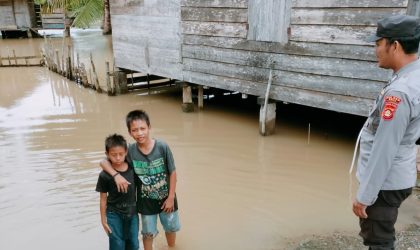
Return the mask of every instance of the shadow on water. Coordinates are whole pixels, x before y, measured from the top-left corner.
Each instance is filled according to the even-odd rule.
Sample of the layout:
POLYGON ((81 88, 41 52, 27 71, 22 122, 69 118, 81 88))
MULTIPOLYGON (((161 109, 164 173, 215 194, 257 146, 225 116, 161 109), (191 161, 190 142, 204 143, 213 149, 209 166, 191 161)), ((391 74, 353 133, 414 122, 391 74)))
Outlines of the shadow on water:
MULTIPOLYGON (((311 107, 302 105, 286 103, 281 102, 277 102, 276 115, 276 121, 277 127, 284 125, 291 127, 307 130, 310 123, 311 131, 322 134, 326 139, 330 136, 339 137, 348 140, 352 140, 356 138, 366 119, 366 117, 359 116, 311 107)), ((252 117, 258 123, 260 106, 257 103, 257 97, 253 96, 243 99, 240 94, 231 94, 229 95, 218 95, 214 98, 207 100, 205 100, 204 109, 213 108, 223 109, 228 112, 237 113, 252 117)), ((282 132, 281 128, 277 128, 277 132, 282 132)))

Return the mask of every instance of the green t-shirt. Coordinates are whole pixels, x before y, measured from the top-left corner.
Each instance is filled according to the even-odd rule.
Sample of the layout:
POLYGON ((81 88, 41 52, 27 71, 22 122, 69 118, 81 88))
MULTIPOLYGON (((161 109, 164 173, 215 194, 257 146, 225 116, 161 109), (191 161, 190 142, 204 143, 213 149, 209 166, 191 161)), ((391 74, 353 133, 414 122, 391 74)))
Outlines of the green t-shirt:
MULTIPOLYGON (((162 212, 161 206, 168 196, 169 194, 169 177, 172 172, 176 170, 172 153, 168 145, 164 142, 159 140, 155 140, 155 144, 151 152, 147 155, 143 154, 139 149, 136 143, 129 145, 127 159, 132 165, 136 174, 141 182, 137 194, 137 206, 139 213, 147 215, 157 214, 162 212)), ((176 210, 178 209, 176 196, 175 198, 174 205, 176 210)))

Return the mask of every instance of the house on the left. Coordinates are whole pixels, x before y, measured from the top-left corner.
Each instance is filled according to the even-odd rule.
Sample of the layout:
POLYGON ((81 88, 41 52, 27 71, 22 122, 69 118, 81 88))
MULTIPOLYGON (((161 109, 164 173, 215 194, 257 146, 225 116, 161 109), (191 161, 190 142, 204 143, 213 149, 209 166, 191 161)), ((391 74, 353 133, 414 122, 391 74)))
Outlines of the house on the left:
POLYGON ((40 5, 35 4, 33 0, 0 0, 0 30, 3 38, 12 37, 20 37, 25 36, 30 37, 37 36, 40 29, 64 29, 65 23, 65 16, 62 10, 53 10, 43 11, 40 5))

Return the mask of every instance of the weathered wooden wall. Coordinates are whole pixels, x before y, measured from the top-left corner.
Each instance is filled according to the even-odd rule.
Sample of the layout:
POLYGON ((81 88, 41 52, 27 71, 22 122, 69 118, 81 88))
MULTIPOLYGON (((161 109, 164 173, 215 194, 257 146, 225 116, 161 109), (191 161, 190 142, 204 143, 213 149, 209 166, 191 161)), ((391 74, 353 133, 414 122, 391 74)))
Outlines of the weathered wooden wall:
POLYGON ((364 39, 376 30, 376 21, 389 14, 405 14, 410 0, 282 0, 287 2, 280 5, 274 0, 270 0, 270 6, 281 6, 289 8, 287 26, 278 28, 287 31, 288 43, 255 41, 258 37, 250 35, 250 15, 252 15, 251 22, 264 22, 254 5, 263 2, 256 0, 131 0, 125 1, 111 0, 111 10, 113 30, 113 43, 117 66, 142 72, 187 81, 198 84, 260 96, 266 91, 270 63, 274 61, 274 77, 272 90, 270 95, 272 99, 365 116, 373 100, 392 72, 378 69, 372 44, 365 43, 364 39))
POLYGON ((23 0, 0 0, 0 30, 13 30, 22 28, 35 27, 35 13, 33 1, 23 0))
POLYGON ((179 0, 129 0, 125 1, 111 0, 111 17, 113 29, 113 48, 117 66, 124 68, 166 77, 176 79, 182 79, 181 49, 180 26, 180 4, 179 0))
POLYGON ((14 15, 13 6, 12 0, 0 0, 0 30, 17 29, 17 28, 14 15))
POLYGON ((267 83, 270 62, 275 62, 274 71, 275 77, 270 97, 274 99, 348 113, 366 116, 370 105, 391 72, 378 69, 375 60, 373 47, 365 42, 364 38, 375 31, 376 21, 386 15, 406 12, 408 0, 291 0, 290 35, 288 44, 283 45, 279 43, 252 41, 248 40, 248 0, 181 0, 182 50, 184 69, 184 80, 200 84, 247 93, 253 95, 263 95, 267 83))

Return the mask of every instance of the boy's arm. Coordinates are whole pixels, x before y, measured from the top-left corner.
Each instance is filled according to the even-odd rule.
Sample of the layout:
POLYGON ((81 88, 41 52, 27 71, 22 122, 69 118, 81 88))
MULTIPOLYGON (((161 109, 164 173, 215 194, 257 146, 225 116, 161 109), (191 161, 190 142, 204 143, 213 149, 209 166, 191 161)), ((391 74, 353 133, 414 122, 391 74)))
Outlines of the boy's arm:
POLYGON ((112 232, 108 224, 107 223, 106 213, 107 197, 107 193, 102 193, 101 191, 100 196, 100 210, 101 222, 103 227, 105 231, 108 235, 112 232))
POLYGON ((128 189, 128 185, 132 183, 129 182, 115 170, 112 168, 111 164, 107 159, 103 159, 100 163, 100 167, 106 172, 112 176, 117 186, 118 192, 122 192, 127 193, 128 189))
POLYGON ((171 172, 169 180, 169 195, 168 197, 163 204, 161 208, 165 212, 167 213, 175 211, 174 210, 174 203, 176 186, 177 177, 176 172, 175 170, 171 172))

